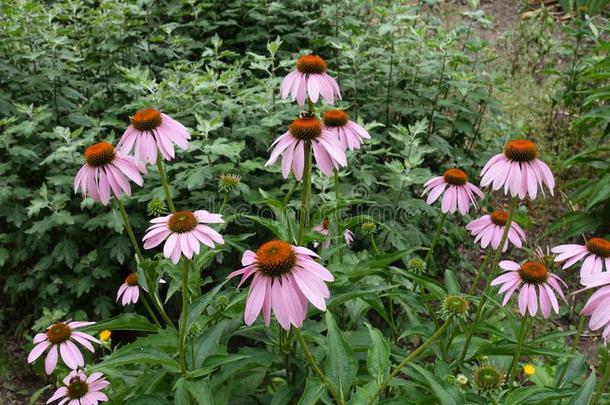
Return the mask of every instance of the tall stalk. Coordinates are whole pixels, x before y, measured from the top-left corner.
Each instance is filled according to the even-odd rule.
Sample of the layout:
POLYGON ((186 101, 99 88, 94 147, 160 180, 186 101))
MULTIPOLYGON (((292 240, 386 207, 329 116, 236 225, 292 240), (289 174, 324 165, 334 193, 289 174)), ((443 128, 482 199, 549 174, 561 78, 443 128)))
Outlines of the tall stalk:
POLYGON ((426 266, 429 262, 432 256, 434 250, 439 240, 442 229, 447 216, 447 213, 442 213, 439 219, 435 233, 430 247, 424 260, 426 266))
MULTIPOLYGON (((610 380, 610 361, 606 362, 606 366, 604 374, 596 392, 589 405, 596 405, 601 398, 610 380)), ((609 355, 608 347, 606 344, 606 350, 609 355)))
POLYGON ((336 389, 333 384, 319 367, 315 359, 311 353, 299 329, 293 327, 292 330, 302 348, 305 359, 314 373, 317 374, 321 381, 326 387, 328 391, 334 399, 336 404, 342 405, 346 403, 345 402, 340 393, 336 389))
POLYGON ((170 192, 167 178, 162 159, 161 153, 158 151, 156 164, 158 169, 161 181, 164 191, 166 198, 166 200, 171 212, 175 212, 176 211, 170 192))
POLYGON ((302 197, 300 215, 300 225, 298 237, 298 245, 300 246, 303 244, 305 235, 309 226, 311 191, 311 165, 312 161, 311 156, 311 143, 307 141, 304 146, 304 168, 302 182, 302 197))
POLYGON ((480 321, 483 311, 483 309, 487 301, 487 296, 495 270, 501 256, 503 247, 506 242, 509 230, 519 201, 517 197, 514 197, 511 202, 505 227, 499 246, 496 250, 490 267, 490 271, 487 277, 486 283, 479 302, 474 320, 467 332, 466 339, 463 350, 459 358, 459 363, 463 362, 467 353, 471 339, 478 323, 480 321))
POLYGON ((492 249, 491 244, 487 249, 485 253, 485 258, 481 264, 478 270, 474 280, 468 292, 469 295, 472 295, 476 289, 478 283, 483 271, 488 263, 489 259, 491 256, 492 249))
MULTIPOLYGON (((144 260, 142 253, 136 239, 130 223, 129 218, 123 203, 119 198, 116 198, 120 213, 127 232, 137 257, 139 263, 144 260)), ((173 323, 164 310, 154 295, 154 290, 151 285, 149 287, 153 292, 151 295, 153 304, 166 323, 173 327, 173 323)), ((145 294, 141 294, 143 305, 155 323, 159 326, 161 325, 151 308, 147 298, 145 294)))
POLYGON ((185 340, 186 326, 188 315, 189 296, 188 289, 189 268, 190 268, 189 260, 185 258, 183 267, 182 288, 182 309, 180 317, 179 334, 179 361, 181 369, 181 373, 185 375, 187 371, 186 367, 185 352, 185 340))
POLYGON ((521 325, 517 339, 517 343, 508 375, 507 384, 509 391, 512 390, 513 382, 516 376, 517 371, 517 367, 521 353, 523 344, 528 334, 531 323, 530 320, 529 313, 526 312, 524 317, 521 322, 521 325))

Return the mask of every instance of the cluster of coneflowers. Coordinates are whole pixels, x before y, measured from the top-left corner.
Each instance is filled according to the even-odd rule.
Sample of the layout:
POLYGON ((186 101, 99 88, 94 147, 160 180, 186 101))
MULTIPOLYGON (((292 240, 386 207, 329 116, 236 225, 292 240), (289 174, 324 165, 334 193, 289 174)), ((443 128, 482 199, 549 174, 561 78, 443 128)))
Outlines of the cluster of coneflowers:
MULTIPOLYGON (((272 240, 244 253, 241 262, 244 267, 229 274, 226 278, 241 277, 238 287, 251 279, 243 318, 247 325, 253 324, 261 313, 266 326, 270 325, 272 312, 283 330, 294 334, 301 345, 306 359, 338 404, 345 401, 316 364, 300 331, 306 317, 309 303, 324 312, 330 293, 326 283, 334 280, 333 275, 318 261, 319 255, 305 246, 305 235, 310 229, 324 237, 322 248, 329 247, 333 235, 328 218, 311 228, 310 215, 312 160, 323 175, 333 176, 338 187, 338 170, 347 166, 346 152, 358 149, 369 134, 363 127, 350 120, 346 111, 325 107, 320 118, 315 108, 320 100, 331 106, 342 96, 335 79, 328 74, 325 61, 317 55, 304 55, 297 60, 296 68, 283 79, 280 88, 282 99, 290 96, 301 106, 308 106, 273 143, 267 166, 281 158, 281 173, 285 179, 292 173, 301 184, 302 192, 299 232, 294 241, 272 240)), ((183 375, 187 372, 184 348, 189 297, 188 284, 189 273, 195 268, 192 259, 201 252, 202 245, 211 248, 224 242, 223 237, 208 224, 224 223, 222 215, 202 210, 176 210, 171 194, 163 162, 175 159, 175 145, 184 150, 188 149, 190 136, 186 128, 168 115, 152 108, 136 112, 131 118, 131 122, 116 146, 104 141, 90 146, 84 152, 85 163, 75 176, 74 188, 84 196, 106 205, 115 199, 139 263, 144 259, 121 198, 131 195, 131 182, 141 186, 147 173, 147 165, 156 165, 170 213, 166 213, 164 203, 149 207, 156 215, 142 238, 143 249, 154 249, 163 243, 163 256, 182 268, 182 310, 179 322, 179 361, 183 375)), ((474 321, 468 331, 462 358, 466 355, 471 337, 482 313, 490 286, 501 285, 499 293, 504 294, 504 305, 518 291, 519 310, 524 317, 535 316, 539 311, 545 319, 559 310, 557 295, 565 300, 561 287, 562 281, 540 261, 518 262, 498 259, 511 245, 521 249, 526 239, 525 232, 513 221, 518 202, 527 197, 534 200, 544 184, 553 194, 554 178, 547 165, 539 160, 536 145, 526 140, 513 140, 506 144, 504 152, 493 157, 482 170, 482 185, 512 195, 509 211, 498 209, 469 223, 466 227, 488 253, 476 276, 471 293, 486 268, 490 269, 474 321), (494 269, 498 265, 507 272, 494 279, 494 269)), ((85 361, 78 344, 92 352, 100 341, 79 329, 94 324, 90 322, 65 321, 56 323, 34 337, 34 347, 28 357, 30 364, 48 350, 44 363, 47 375, 54 372, 59 357, 71 371, 48 402, 58 401, 72 405, 95 405, 108 399, 101 390, 110 385, 101 373, 85 374, 85 361)), ((590 328, 604 328, 604 339, 610 339, 610 318, 602 310, 610 301, 610 273, 601 272, 610 265, 610 242, 594 237, 585 246, 563 245, 553 249, 565 269, 582 260, 581 281, 586 288, 603 287, 592 295, 582 313, 591 316, 590 328)), ((479 188, 469 182, 465 172, 456 168, 426 182, 424 192, 430 205, 441 197, 441 215, 435 236, 422 268, 430 261, 444 222, 449 213, 466 214, 484 195, 479 188)), ((136 272, 132 272, 119 287, 116 298, 122 305, 135 304, 140 299, 153 320, 159 324, 155 311, 169 327, 174 325, 166 313, 155 289, 146 290, 141 285, 136 272)), ((455 297, 444 305, 444 310, 452 313, 465 312, 469 304, 455 297)), ((520 348, 527 331, 525 322, 509 375, 514 374, 520 348)), ((405 366, 402 362, 379 388, 375 398, 405 366)), ((347 245, 351 246, 354 236, 350 229, 344 229, 343 236, 347 245)), ((336 214, 335 235, 340 235, 340 215, 336 214)), ((231 187, 240 179, 229 176, 231 187)), ((428 341, 442 335, 440 328, 428 341)))
MULTIPOLYGON (((512 364, 508 372, 506 381, 511 389, 523 343, 528 334, 530 325, 528 319, 540 313, 545 320, 550 317, 552 312, 559 313, 559 298, 566 302, 561 286, 568 287, 557 275, 552 273, 541 255, 526 261, 499 260, 511 244, 516 248, 522 248, 526 240, 526 232, 513 220, 520 201, 528 197, 533 201, 546 186, 552 196, 555 183, 553 174, 547 165, 538 158, 539 154, 537 146, 532 141, 519 139, 507 142, 502 153, 496 154, 486 163, 481 172, 481 186, 502 191, 511 198, 509 211, 499 208, 468 223, 465 228, 475 237, 474 241, 488 250, 468 293, 473 295, 483 274, 488 270, 485 283, 473 322, 467 332, 466 342, 459 360, 464 360, 473 334, 481 317, 491 286, 500 286, 498 293, 503 295, 502 305, 507 305, 511 297, 516 293, 519 312, 523 317, 512 364), (500 267, 504 272, 496 277, 496 266, 500 267)), ((610 241, 595 236, 582 245, 561 245, 550 249, 555 254, 554 261, 563 264, 563 270, 581 261, 580 283, 587 289, 602 287, 591 296, 581 312, 581 316, 591 316, 589 327, 593 331, 604 327, 602 335, 605 341, 610 341, 610 313, 607 309, 610 300, 610 241)), ((471 206, 477 207, 477 198, 484 198, 484 194, 474 185, 469 182, 467 174, 459 169, 453 168, 446 171, 443 176, 433 177, 424 186, 423 196, 427 194, 427 203, 432 204, 442 196, 441 205, 442 212, 434 239, 426 257, 425 264, 430 260, 447 214, 457 212, 465 216, 471 206)), ((577 330, 578 336, 583 330, 577 330)))

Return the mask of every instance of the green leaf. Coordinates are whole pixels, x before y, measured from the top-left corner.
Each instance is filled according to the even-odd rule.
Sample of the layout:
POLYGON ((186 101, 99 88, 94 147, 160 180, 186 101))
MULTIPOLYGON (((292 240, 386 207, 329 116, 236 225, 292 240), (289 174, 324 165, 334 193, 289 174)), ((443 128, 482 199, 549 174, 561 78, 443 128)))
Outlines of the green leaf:
POLYGON ((596 373, 593 369, 585 382, 578 390, 570 400, 567 405, 575 405, 588 404, 594 391, 596 383, 596 373))
POLYGON ((304 391, 300 399, 299 400, 298 405, 317 405, 322 394, 325 390, 325 386, 322 384, 318 378, 311 376, 307 378, 304 391))
POLYGON ((458 403, 449 393, 443 386, 444 384, 436 377, 432 373, 427 370, 416 364, 413 363, 408 366, 414 369, 422 375, 428 384, 429 387, 439 401, 440 405, 457 405, 458 403))
POLYGON ((292 398, 294 390, 291 386, 285 383, 278 387, 272 400, 270 405, 282 405, 291 403, 292 398))
POLYGON ((576 353, 575 356, 569 359, 560 367, 558 367, 556 372, 557 378, 563 374, 562 380, 556 382, 556 385, 560 388, 569 383, 573 382, 574 379, 583 375, 586 371, 585 356, 579 353, 576 353), (562 370, 566 369, 565 372, 562 370))
POLYGON ((126 347, 115 352, 100 363, 91 366, 92 370, 100 371, 130 365, 141 364, 160 365, 173 372, 179 372, 180 368, 178 362, 165 353, 153 347, 143 348, 133 348, 127 345, 126 347))
POLYGON ((368 329, 372 343, 367 352, 367 368, 370 374, 380 382, 389 374, 390 358, 390 345, 379 330, 373 327, 366 322, 365 325, 368 329))
POLYGON ((195 381, 191 380, 185 380, 184 386, 189 393, 194 397, 199 405, 214 405, 215 403, 212 393, 211 389, 207 380, 200 380, 195 381))
POLYGON ((191 303, 189 309, 187 324, 187 330, 197 319, 205 310, 211 301, 227 282, 229 280, 225 280, 204 295, 198 298, 191 303))
POLYGON ((159 328, 143 316, 131 313, 128 313, 103 321, 96 323, 93 325, 82 328, 81 331, 92 334, 94 333, 98 333, 103 330, 108 330, 112 331, 119 330, 131 331, 148 332, 156 332, 159 328))
POLYGON ((327 355, 325 367, 326 374, 337 388, 346 396, 350 389, 358 369, 358 363, 352 349, 347 342, 341 331, 337 326, 331 313, 327 310, 325 318, 328 331, 326 336, 327 350, 327 355))

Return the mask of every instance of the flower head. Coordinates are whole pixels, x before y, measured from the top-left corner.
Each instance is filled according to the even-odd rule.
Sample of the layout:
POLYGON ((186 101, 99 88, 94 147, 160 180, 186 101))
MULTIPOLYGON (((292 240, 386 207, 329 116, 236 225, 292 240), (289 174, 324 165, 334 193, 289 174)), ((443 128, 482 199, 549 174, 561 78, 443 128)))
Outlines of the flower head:
POLYGON ((347 229, 345 229, 344 234, 343 233, 345 241, 348 247, 351 247, 354 239, 354 234, 351 230, 347 229))
POLYGON ((528 363, 523 366, 523 373, 528 377, 530 377, 535 374, 535 367, 533 364, 529 363, 528 363))
POLYGON ((525 316, 527 310, 531 316, 535 316, 539 307, 543 316, 545 319, 549 317, 553 308, 557 314, 559 311, 559 305, 555 294, 558 294, 565 302, 565 298, 561 288, 560 283, 566 284, 559 277, 549 272, 546 266, 540 262, 528 261, 522 264, 507 260, 499 262, 499 266, 507 271, 491 282, 491 286, 502 285, 498 292, 504 295, 503 306, 507 303, 515 291, 519 289, 518 301, 520 313, 525 316))
POLYGON ((478 388, 482 391, 492 391, 496 390, 500 388, 504 380, 504 376, 501 370, 494 366, 489 364, 485 364, 475 367, 473 370, 473 378, 478 388))
POLYGON ((139 298, 139 293, 138 280, 137 273, 129 273, 124 282, 120 287, 118 291, 116 301, 118 302, 122 295, 122 305, 125 306, 131 303, 135 304, 139 298))
POLYGON ((282 98, 286 98, 290 94, 293 100, 296 100, 299 105, 304 105, 307 98, 316 104, 320 95, 329 104, 334 104, 336 98, 341 99, 341 95, 339 87, 335 79, 326 73, 327 69, 326 62, 320 57, 316 55, 303 55, 298 60, 296 64, 296 69, 288 74, 282 81, 280 87, 280 93, 282 98))
POLYGON ((262 310, 265 323, 269 327, 272 309, 281 326, 287 331, 292 326, 300 328, 306 316, 308 301, 322 311, 326 311, 326 300, 331 295, 325 283, 335 279, 326 268, 313 260, 319 256, 307 248, 296 246, 277 240, 272 240, 260 246, 256 252, 246 251, 242 257, 242 263, 245 267, 229 274, 227 278, 243 275, 238 287, 254 275, 246 302, 244 317, 246 325, 251 325, 256 319, 262 310))
POLYGON ((409 260, 408 265, 408 270, 413 273, 418 275, 422 274, 426 271, 427 265, 425 261, 419 257, 414 257, 409 260))
POLYGON ((104 342, 108 342, 111 338, 111 337, 112 334, 110 330, 103 330, 99 333, 99 337, 100 341, 104 342))
POLYGON ((554 253, 558 255, 554 258, 555 262, 563 263, 563 269, 568 268, 580 261, 583 261, 580 272, 581 278, 604 271, 604 265, 606 271, 610 271, 610 241, 597 237, 589 239, 584 245, 572 244, 560 245, 550 249, 554 253))
POLYGON ((271 155, 265 166, 273 165, 281 154, 282 158, 281 168, 283 177, 287 178, 291 170, 296 179, 300 181, 303 175, 305 160, 305 149, 306 143, 310 143, 317 166, 326 176, 332 176, 334 170, 347 166, 347 162, 344 151, 335 135, 323 128, 321 121, 315 117, 306 115, 293 121, 289 126, 288 131, 276 139, 271 146, 271 155))
POLYGON ((460 373, 456 377, 456 381, 459 385, 464 386, 468 384, 468 379, 465 375, 460 373))
POLYGON ((100 343, 97 339, 76 329, 94 324, 94 322, 87 322, 73 321, 71 322, 58 322, 48 327, 46 332, 36 334, 33 340, 34 346, 27 359, 28 363, 32 363, 41 356, 44 351, 49 350, 45 360, 45 372, 50 375, 56 367, 59 352, 64 363, 68 368, 73 369, 84 366, 84 359, 79 349, 75 343, 78 343, 90 351, 95 352, 91 342, 100 343))
POLYGON ((161 200, 154 199, 148 202, 146 211, 149 216, 160 216, 168 212, 167 211, 167 210, 165 201, 161 200))
POLYGON ((491 186, 494 191, 504 187, 504 193, 522 199, 529 193, 530 199, 535 199, 539 188, 543 191, 543 184, 547 186, 552 196, 555 183, 553 175, 547 164, 538 159, 538 148, 534 143, 528 140, 512 140, 505 145, 504 152, 493 156, 485 165, 481 173, 481 187, 491 186))
POLYGON ((348 115, 343 109, 334 109, 324 112, 323 119, 324 127, 338 138, 344 150, 349 149, 350 150, 359 149, 364 139, 370 139, 369 133, 360 125, 348 119, 348 115))
POLYGON ((231 192, 239 185, 241 180, 241 176, 234 174, 223 174, 219 176, 219 188, 221 192, 231 192))
POLYGON ((373 222, 370 221, 362 223, 361 228, 362 233, 367 236, 371 236, 375 234, 377 231, 377 225, 373 222))
POLYGON ((200 244, 202 243, 212 248, 217 244, 223 244, 224 240, 218 232, 204 224, 217 223, 224 223, 222 215, 210 213, 204 210, 198 210, 193 212, 189 211, 178 211, 166 216, 155 218, 150 221, 153 225, 148 228, 143 240, 145 249, 150 249, 155 247, 165 241, 163 253, 166 258, 170 258, 174 264, 177 264, 182 254, 189 259, 198 254, 200 250, 200 244))
POLYGON ((441 305, 441 314, 443 317, 443 319, 447 319, 451 317, 455 317, 464 321, 468 315, 469 308, 470 306, 468 301, 465 297, 461 296, 453 295, 448 295, 443 301, 441 305))
POLYGON ((601 273, 595 273, 581 278, 581 283, 586 286, 586 289, 598 287, 602 287, 592 294, 581 311, 581 315, 590 316, 589 325, 590 330, 602 329, 602 337, 606 342, 610 342, 610 318, 608 309, 610 305, 610 272, 605 272, 601 273))
POLYGON ((139 161, 144 161, 154 165, 157 159, 157 151, 159 151, 165 160, 172 160, 175 156, 174 143, 184 150, 188 148, 188 142, 190 135, 183 125, 166 114, 154 109, 144 109, 137 112, 130 118, 131 122, 119 141, 117 146, 126 153, 128 153, 135 148, 135 158, 139 161))
POLYGON ((74 370, 69 373, 63 380, 64 386, 58 388, 52 396, 47 400, 46 404, 60 400, 58 404, 79 405, 96 405, 100 402, 108 401, 108 397, 101 391, 111 384, 105 378, 101 372, 96 372, 87 377, 83 372, 74 370))
MULTIPOLYGON (((479 242, 482 248, 486 248, 490 243, 494 250, 498 249, 508 221, 508 212, 500 210, 494 210, 491 214, 487 214, 466 224, 466 228, 475 238, 475 243, 479 242)), ((509 241, 517 248, 521 248, 526 238, 525 231, 515 222, 511 220, 510 228, 504 245, 502 251, 504 252, 508 249, 509 241)))
MULTIPOLYGON (((330 222, 328 218, 324 218, 322 222, 320 224, 313 227, 313 230, 321 235, 322 235, 326 237, 322 245, 324 249, 328 248, 330 246, 331 242, 330 238, 328 237, 330 234, 329 226, 330 222)), ((314 248, 318 247, 318 242, 314 242, 314 248)))
POLYGON ((101 142, 90 146, 85 150, 84 155, 85 163, 77 173, 74 182, 74 187, 76 192, 81 191, 83 197, 90 196, 95 202, 100 202, 104 205, 108 205, 111 197, 111 193, 118 199, 123 194, 131 195, 130 180, 140 186, 144 183, 141 173, 146 173, 145 167, 137 162, 134 158, 123 153, 111 144, 106 142, 101 142))
POLYGON ((450 212, 453 213, 457 210, 463 215, 467 213, 471 203, 476 209, 477 205, 475 195, 484 199, 484 195, 479 188, 468 182, 468 177, 466 173, 459 169, 454 168, 446 171, 443 176, 438 176, 431 179, 424 184, 424 189, 422 196, 429 193, 426 202, 431 205, 443 194, 441 206, 442 213, 450 212))

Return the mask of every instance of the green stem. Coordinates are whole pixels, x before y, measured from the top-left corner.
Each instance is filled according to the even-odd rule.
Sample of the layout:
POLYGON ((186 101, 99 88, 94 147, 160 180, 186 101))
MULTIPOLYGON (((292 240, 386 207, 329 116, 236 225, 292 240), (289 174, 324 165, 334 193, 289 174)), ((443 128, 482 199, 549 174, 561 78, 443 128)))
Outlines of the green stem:
POLYGON ((179 360, 182 374, 185 375, 187 371, 186 369, 185 352, 184 346, 185 342, 186 326, 188 315, 188 301, 189 297, 188 286, 189 269, 190 267, 188 259, 184 259, 182 283, 182 311, 180 316, 179 335, 179 360))
MULTIPOLYGON (((610 381, 610 361, 608 362, 607 362, 603 377, 601 381, 595 394, 590 403, 590 405, 596 405, 601 398, 609 381, 610 381)), ((606 345, 606 351, 608 351, 608 347, 606 345)))
POLYGON ((156 164, 158 169, 162 185, 166 196, 166 200, 171 212, 176 212, 175 208, 170 192, 166 174, 163 163, 161 154, 162 153, 158 152, 156 164))
POLYGON ((382 393, 391 382, 402 370, 409 362, 413 360, 426 349, 444 333, 450 323, 447 321, 437 329, 433 335, 415 350, 398 365, 386 379, 378 388, 376 392, 369 400, 369 404, 374 403, 375 399, 382 393))
MULTIPOLYGON (((129 218, 125 209, 124 205, 121 200, 116 198, 122 218, 127 232, 130 240, 135 251, 139 262, 143 262, 143 256, 136 239, 132 228, 130 224, 129 218)), ((172 321, 168 317, 163 308, 153 296, 152 300, 153 304, 166 323, 169 325, 174 326, 172 321)), ((148 303, 145 295, 142 293, 143 303, 145 307, 155 322, 160 326, 161 326, 157 318, 148 303)), ((149 286, 151 290, 155 293, 153 287, 149 286)))
POLYGON ((219 214, 222 215, 225 207, 228 201, 228 197, 229 197, 228 193, 224 193, 224 195, 222 203, 219 209, 219 214))
POLYGON ((150 306, 148 302, 148 299, 145 294, 140 294, 141 298, 142 298, 142 302, 145 308, 155 323, 156 324, 161 328, 161 325, 158 319, 150 306))
MULTIPOLYGON (((586 322, 586 316, 580 314, 576 333, 573 340, 571 348, 570 353, 572 353, 576 351, 579 345, 580 341, 586 322)), ((560 382, 562 381, 568 369, 567 365, 570 360, 567 360, 558 380, 560 382)))
POLYGON ((140 263, 143 259, 143 256, 134 234, 132 227, 131 227, 129 219, 123 203, 118 197, 116 200, 118 204, 121 215, 127 232, 133 247, 140 263))
POLYGON ((305 142, 304 149, 304 168, 302 182, 302 196, 300 216, 300 227, 298 237, 298 245, 302 246, 306 232, 307 232, 309 225, 311 190, 311 142, 305 142))
POLYGON ((507 382, 507 384, 509 391, 513 389, 513 382, 516 376, 517 372, 517 368, 524 341, 528 334, 530 325, 530 318, 527 311, 525 316, 522 320, 521 325, 518 335, 517 344, 512 361, 509 371, 507 382))
POLYGON ((315 359, 309 350, 307 344, 298 328, 292 328, 293 331, 302 348, 305 359, 309 365, 312 370, 317 374, 321 381, 326 387, 328 391, 335 400, 336 404, 342 405, 345 403, 340 393, 336 389, 332 383, 319 367, 315 359))
POLYGON ((294 181, 290 189, 283 199, 283 203, 285 206, 289 203, 291 198, 297 187, 298 183, 297 181, 294 181))
MULTIPOLYGON (((339 176, 338 170, 334 170, 334 177, 335 199, 335 216, 336 230, 337 241, 340 236, 340 222, 341 218, 339 206, 340 206, 339 176)), ((339 249, 339 260, 341 263, 343 254, 342 249, 339 249)))
POLYGON ((443 228, 444 223, 447 216, 447 213, 442 213, 439 219, 436 231, 432 241, 431 245, 425 258, 424 261, 426 265, 428 264, 432 256, 434 250, 439 240, 442 228, 443 228))
POLYGON ((468 295, 472 295, 475 291, 482 273, 488 263, 491 256, 492 249, 491 244, 487 249, 485 254, 485 258, 479 268, 476 275, 474 280, 468 292, 468 295))
POLYGON ((376 255, 380 256, 380 252, 377 246, 374 235, 371 235, 371 243, 376 255))
POLYGON ((509 229, 519 202, 518 198, 513 198, 510 205, 508 216, 504 231, 499 245, 495 252, 490 268, 490 272, 486 280, 486 283, 481 296, 475 315, 474 321, 468 330, 464 347, 459 359, 458 363, 462 363, 466 356, 472 337, 477 325, 481 318, 484 306, 487 300, 487 296, 495 270, 500 258, 504 244, 506 243, 509 229))

